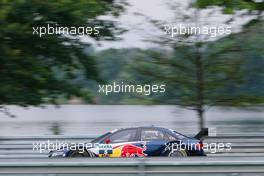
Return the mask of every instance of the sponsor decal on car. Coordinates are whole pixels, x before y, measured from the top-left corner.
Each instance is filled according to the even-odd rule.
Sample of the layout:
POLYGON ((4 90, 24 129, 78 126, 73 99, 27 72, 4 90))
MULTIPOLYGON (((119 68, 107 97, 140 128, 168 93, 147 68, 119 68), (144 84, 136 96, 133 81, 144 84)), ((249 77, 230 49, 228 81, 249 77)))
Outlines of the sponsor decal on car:
POLYGON ((115 146, 113 149, 113 151, 111 155, 108 156, 111 157, 144 157, 148 155, 143 152, 146 151, 146 146, 144 143, 143 147, 140 147, 136 145, 130 143, 128 144, 124 144, 115 146))

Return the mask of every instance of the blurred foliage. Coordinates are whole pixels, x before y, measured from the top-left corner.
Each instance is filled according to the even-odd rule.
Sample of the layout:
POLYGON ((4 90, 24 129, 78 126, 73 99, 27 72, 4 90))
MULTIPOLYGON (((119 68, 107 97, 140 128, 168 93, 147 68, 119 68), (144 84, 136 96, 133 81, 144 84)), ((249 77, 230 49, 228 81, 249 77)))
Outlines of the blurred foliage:
POLYGON ((91 36, 97 40, 115 40, 114 34, 115 26, 112 22, 97 19, 97 16, 111 13, 117 15, 121 7, 114 4, 112 0, 67 0, 49 1, 27 0, 0 0, 0 63, 0 105, 12 104, 24 106, 29 105, 38 105, 44 103, 56 103, 56 100, 61 97, 82 96, 91 101, 91 97, 89 93, 74 81, 77 74, 82 74, 85 78, 97 81, 100 81, 96 64, 94 58, 87 53, 84 49, 90 45, 81 42, 78 37, 71 37, 63 35, 47 35, 40 37, 32 34, 33 30, 32 27, 45 26, 49 23, 56 24, 63 27, 94 26, 99 25, 102 29, 99 36, 91 36))
MULTIPOLYGON (((114 82, 121 84, 122 82, 125 84, 138 84, 149 83, 149 79, 147 83, 145 80, 145 76, 140 74, 136 72, 134 67, 139 66, 135 63, 136 59, 140 58, 144 59, 148 58, 148 51, 143 50, 136 48, 131 48, 127 49, 109 49, 96 53, 95 56, 98 62, 98 67, 101 71, 99 76, 108 83, 112 84, 114 82)), ((97 97, 97 103, 102 104, 152 104, 153 102, 144 95, 140 95, 131 93, 120 93, 110 94, 106 96, 98 93, 97 88, 99 87, 95 84, 94 89, 95 89, 94 93, 97 97)))
POLYGON ((223 7, 223 12, 229 14, 235 13, 233 12, 236 10, 243 10, 245 9, 250 11, 248 12, 256 11, 260 11, 261 13, 264 9, 264 1, 252 0, 197 0, 195 4, 195 6, 201 8, 205 8, 209 6, 219 6, 223 7))
MULTIPOLYGON (((107 104, 165 104, 175 104, 190 107, 200 106, 202 97, 202 105, 230 105, 234 106, 264 104, 264 77, 263 68, 264 64, 263 51, 263 22, 258 20, 251 21, 240 33, 231 35, 217 41, 205 43, 196 43, 192 45, 177 45, 170 51, 159 49, 148 50, 134 49, 111 49, 91 55, 90 46, 81 42, 77 36, 71 37, 60 35, 47 35, 40 37, 32 34, 32 27, 41 26, 51 23, 66 27, 77 26, 92 26, 99 25, 103 27, 100 36, 91 36, 96 40, 115 40, 116 27, 111 21, 98 20, 97 16, 111 13, 117 16, 122 8, 109 0, 101 0, 75 1, 71 0, 49 1, 23 0, 0 0, 0 7, 0 85, 0 105, 11 104, 24 106, 29 105, 38 105, 44 103, 55 103, 59 100, 77 96, 92 102, 92 93, 96 95, 98 103, 107 104), (166 94, 153 94, 149 96, 143 96, 136 94, 113 94, 106 96, 98 94, 97 85, 92 81, 103 82, 111 83, 114 81, 129 84, 166 84, 166 94), (196 90, 200 88, 199 95, 196 90)), ((263 2, 259 2, 243 0, 239 1, 219 0, 198 0, 196 6, 202 8, 215 5, 223 7, 226 13, 231 13, 235 10, 246 9, 263 11, 263 2)))
POLYGON ((157 49, 150 50, 130 49, 111 49, 98 53, 97 55, 102 77, 110 83, 114 81, 137 84, 159 84, 164 83, 167 85, 165 94, 153 94, 149 96, 142 96, 135 94, 114 94, 107 96, 99 95, 99 103, 109 104, 107 103, 122 104, 128 103, 139 104, 145 103, 150 104, 175 104, 195 108, 199 104, 197 86, 202 86, 202 100, 203 106, 246 106, 259 105, 264 103, 264 55, 262 47, 264 45, 263 30, 263 21, 254 21, 243 28, 242 32, 228 36, 217 41, 205 43, 198 49, 202 51, 201 61, 202 77, 202 83, 198 84, 197 73, 198 69, 197 62, 197 46, 193 45, 176 45, 172 51, 157 49))

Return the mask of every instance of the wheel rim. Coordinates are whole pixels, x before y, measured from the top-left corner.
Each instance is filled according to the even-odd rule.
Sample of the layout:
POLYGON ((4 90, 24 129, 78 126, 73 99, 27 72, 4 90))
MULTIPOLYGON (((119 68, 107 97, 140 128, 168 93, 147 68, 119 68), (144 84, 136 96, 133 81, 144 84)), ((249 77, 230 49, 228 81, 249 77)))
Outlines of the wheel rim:
POLYGON ((80 153, 75 152, 70 156, 73 157, 84 157, 84 155, 80 153))
POLYGON ((186 157, 187 156, 185 152, 183 151, 173 151, 175 152, 170 152, 168 156, 171 157, 186 157))

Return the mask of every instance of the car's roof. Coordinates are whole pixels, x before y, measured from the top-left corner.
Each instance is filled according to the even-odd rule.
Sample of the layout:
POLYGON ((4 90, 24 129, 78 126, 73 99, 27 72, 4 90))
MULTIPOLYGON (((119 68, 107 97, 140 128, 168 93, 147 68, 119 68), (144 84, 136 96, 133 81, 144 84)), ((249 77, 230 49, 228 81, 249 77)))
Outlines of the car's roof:
POLYGON ((163 130, 173 134, 175 133, 179 135, 181 135, 187 138, 190 138, 174 130, 162 127, 155 126, 151 125, 152 126, 145 126, 131 127, 116 129, 112 131, 112 133, 120 130, 133 129, 144 128, 148 128, 160 130, 163 130))
POLYGON ((158 128, 167 129, 163 127, 160 127, 151 125, 149 126, 134 126, 130 127, 120 128, 118 129, 125 129, 138 128, 158 128))
MULTIPOLYGON (((122 130, 129 129, 142 128, 150 128, 155 129, 166 130, 170 130, 170 129, 162 127, 155 126, 151 125, 152 126, 145 126, 131 127, 116 129, 112 131, 116 131, 119 130, 117 131, 122 130)), ((171 131, 173 131, 172 129, 171 131)))

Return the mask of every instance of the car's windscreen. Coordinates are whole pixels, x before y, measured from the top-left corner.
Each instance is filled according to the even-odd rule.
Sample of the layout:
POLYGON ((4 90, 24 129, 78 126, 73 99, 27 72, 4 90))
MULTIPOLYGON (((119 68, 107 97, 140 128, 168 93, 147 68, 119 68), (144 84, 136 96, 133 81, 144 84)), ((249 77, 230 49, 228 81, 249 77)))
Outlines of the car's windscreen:
POLYGON ((112 133, 110 132, 108 132, 92 140, 91 143, 98 143, 104 138, 110 134, 112 133))

